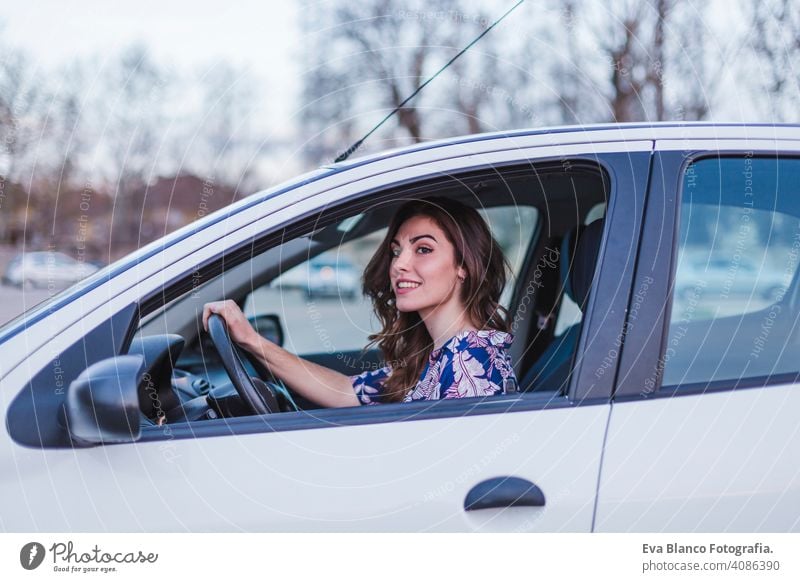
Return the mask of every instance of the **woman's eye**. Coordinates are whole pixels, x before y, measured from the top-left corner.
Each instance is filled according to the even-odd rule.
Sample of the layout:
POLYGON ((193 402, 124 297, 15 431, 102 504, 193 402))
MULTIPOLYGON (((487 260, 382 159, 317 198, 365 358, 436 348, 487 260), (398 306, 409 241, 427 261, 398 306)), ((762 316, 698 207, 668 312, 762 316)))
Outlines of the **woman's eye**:
POLYGON ((391 248, 390 251, 392 257, 398 257, 400 254, 400 249, 395 247, 396 248, 391 248))
POLYGON ((424 246, 422 246, 417 248, 417 253, 422 254, 428 254, 432 252, 433 250, 432 248, 424 246))

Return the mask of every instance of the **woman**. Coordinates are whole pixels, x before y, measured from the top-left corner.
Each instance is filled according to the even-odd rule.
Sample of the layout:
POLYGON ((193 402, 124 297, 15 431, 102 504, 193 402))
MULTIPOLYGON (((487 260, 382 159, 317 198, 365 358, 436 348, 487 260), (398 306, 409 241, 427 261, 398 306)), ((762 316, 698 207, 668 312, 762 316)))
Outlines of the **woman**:
POLYGON ((205 304, 202 323, 206 330, 209 314, 216 313, 225 319, 232 339, 259 359, 291 389, 322 406, 335 407, 391 402, 484 396, 502 393, 505 386, 516 382, 508 351, 511 340, 506 310, 497 303, 506 281, 506 264, 501 250, 477 210, 444 197, 407 202, 396 212, 385 238, 366 268, 364 275, 364 291, 371 299, 383 329, 369 339, 382 350, 387 367, 351 377, 302 359, 260 336, 252 327, 233 300, 205 304))

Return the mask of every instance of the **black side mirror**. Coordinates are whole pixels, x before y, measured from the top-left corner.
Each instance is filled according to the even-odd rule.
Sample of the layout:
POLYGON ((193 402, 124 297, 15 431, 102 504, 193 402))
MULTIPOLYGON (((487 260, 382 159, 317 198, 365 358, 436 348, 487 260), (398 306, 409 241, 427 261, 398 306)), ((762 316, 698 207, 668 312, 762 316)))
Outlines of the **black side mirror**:
POLYGON ((257 332, 266 339, 282 347, 284 340, 284 331, 279 316, 272 314, 267 315, 260 315, 248 317, 248 320, 257 332))
POLYGON ((138 440, 141 434, 138 389, 145 369, 144 358, 140 355, 124 355, 103 360, 92 365, 82 372, 70 385, 67 391, 64 407, 64 414, 69 435, 75 444, 80 445, 131 442, 138 440))

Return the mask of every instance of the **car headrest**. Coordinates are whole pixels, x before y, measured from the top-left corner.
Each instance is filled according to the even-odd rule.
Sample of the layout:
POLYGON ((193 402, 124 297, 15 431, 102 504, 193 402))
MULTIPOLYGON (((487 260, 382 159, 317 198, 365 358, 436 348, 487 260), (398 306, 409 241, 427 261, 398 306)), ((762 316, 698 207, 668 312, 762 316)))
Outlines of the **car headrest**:
POLYGON ((569 297, 583 310, 589 294, 603 232, 604 219, 599 219, 586 226, 581 225, 572 229, 565 235, 561 246, 560 267, 563 288, 569 297))

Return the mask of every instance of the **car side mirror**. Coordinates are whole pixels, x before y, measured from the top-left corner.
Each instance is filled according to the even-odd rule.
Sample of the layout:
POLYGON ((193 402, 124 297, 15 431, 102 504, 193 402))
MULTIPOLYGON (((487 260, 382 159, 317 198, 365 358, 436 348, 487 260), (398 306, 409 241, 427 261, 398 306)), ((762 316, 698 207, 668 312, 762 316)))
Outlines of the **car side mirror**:
POLYGON ((270 314, 268 315, 260 315, 248 317, 248 321, 261 336, 277 345, 282 346, 284 341, 284 333, 280 319, 278 315, 270 314))
POLYGON ((103 360, 92 365, 82 372, 68 387, 63 411, 67 430, 75 445, 87 445, 128 442, 133 442, 139 439, 141 434, 138 388, 145 369, 144 358, 140 355, 124 355, 103 360))

